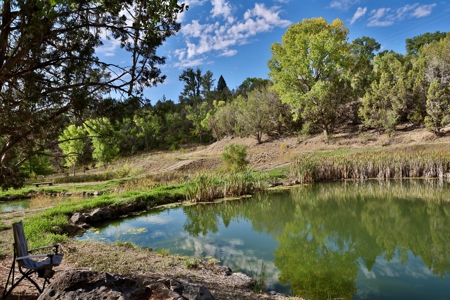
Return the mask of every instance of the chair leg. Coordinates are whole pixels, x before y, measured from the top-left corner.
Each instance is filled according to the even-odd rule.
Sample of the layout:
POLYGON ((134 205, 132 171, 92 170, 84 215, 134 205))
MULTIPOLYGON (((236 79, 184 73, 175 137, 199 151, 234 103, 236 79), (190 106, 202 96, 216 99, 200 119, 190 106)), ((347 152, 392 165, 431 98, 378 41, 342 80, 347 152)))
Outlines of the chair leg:
POLYGON ((36 270, 33 270, 23 271, 21 267, 19 265, 19 270, 22 275, 21 278, 14 282, 14 272, 15 266, 13 261, 13 264, 5 286, 5 289, 3 295, 2 300, 6 300, 16 286, 18 286, 21 281, 26 278, 29 281, 35 286, 39 293, 40 294, 42 293, 45 287, 46 283, 49 283, 49 280, 46 278, 44 279, 44 283, 42 287, 43 288, 39 287, 38 283, 30 277, 32 274, 36 273, 36 270), (8 289, 10 279, 11 277, 11 286, 9 290, 8 289))

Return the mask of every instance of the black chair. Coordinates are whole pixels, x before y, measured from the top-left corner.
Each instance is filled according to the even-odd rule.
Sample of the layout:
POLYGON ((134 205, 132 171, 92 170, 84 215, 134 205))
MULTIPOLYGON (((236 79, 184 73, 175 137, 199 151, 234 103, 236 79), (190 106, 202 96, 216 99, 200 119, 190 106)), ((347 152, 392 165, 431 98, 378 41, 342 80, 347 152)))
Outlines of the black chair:
POLYGON ((26 238, 24 232, 22 221, 13 224, 14 242, 14 258, 5 287, 2 300, 5 300, 16 286, 25 278, 31 282, 36 287, 40 294, 42 293, 45 287, 46 283, 49 283, 49 279, 54 275, 55 271, 52 270, 53 266, 57 266, 61 263, 64 254, 57 251, 63 248, 59 244, 37 248, 29 250, 28 249, 26 238), (49 248, 54 248, 54 252, 51 254, 40 254, 30 255, 31 253, 49 248), (35 274, 44 279, 42 287, 31 277, 35 274), (22 275, 19 279, 15 279, 15 274, 16 262, 19 270, 22 275))

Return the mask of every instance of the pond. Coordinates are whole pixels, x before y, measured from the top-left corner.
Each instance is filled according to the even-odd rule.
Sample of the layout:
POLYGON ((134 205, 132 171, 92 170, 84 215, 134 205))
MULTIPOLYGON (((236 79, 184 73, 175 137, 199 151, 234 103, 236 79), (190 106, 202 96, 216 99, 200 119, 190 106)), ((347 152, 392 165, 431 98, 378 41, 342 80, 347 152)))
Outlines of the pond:
POLYGON ((449 183, 441 181, 408 180, 404 181, 376 181, 333 183, 299 187, 285 191, 256 196, 252 198, 213 204, 182 207, 150 212, 133 218, 117 220, 101 226, 79 238, 83 240, 101 240, 107 242, 126 241, 155 249, 169 249, 171 254, 213 256, 235 271, 241 271, 251 275, 259 275, 264 268, 267 289, 313 299, 448 299, 450 292, 450 204, 449 183))
POLYGON ((30 200, 13 200, 15 201, 10 201, 0 202, 0 213, 4 212, 8 212, 24 210, 29 208, 30 206, 30 200))

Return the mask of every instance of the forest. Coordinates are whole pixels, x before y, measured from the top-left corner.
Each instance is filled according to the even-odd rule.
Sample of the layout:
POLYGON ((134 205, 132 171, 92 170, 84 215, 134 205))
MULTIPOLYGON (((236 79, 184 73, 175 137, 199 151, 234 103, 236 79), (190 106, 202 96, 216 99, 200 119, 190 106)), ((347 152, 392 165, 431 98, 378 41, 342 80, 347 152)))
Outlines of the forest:
MULTIPOLYGON (((39 40, 41 50, 29 55, 40 58, 31 65, 27 65, 31 59, 25 60, 20 68, 11 66, 10 77, 5 75, 1 85, 2 107, 0 126, 0 182, 3 188, 20 186, 27 177, 52 173, 56 165, 61 169, 70 168, 75 172, 77 166, 88 168, 106 165, 117 158, 157 149, 170 150, 180 149, 182 145, 196 143, 209 143, 227 136, 253 137, 261 144, 265 135, 271 138, 288 135, 309 135, 322 133, 327 141, 336 131, 346 128, 360 132, 374 129, 392 135, 400 124, 417 127, 425 127, 437 135, 445 134, 443 129, 450 123, 450 35, 445 32, 426 33, 406 40, 406 53, 402 54, 387 50, 380 51, 381 45, 372 38, 364 36, 348 42, 348 30, 339 18, 329 23, 323 18, 306 19, 289 27, 279 43, 274 43, 271 48, 272 57, 268 62, 268 78, 248 78, 236 88, 229 88, 221 74, 217 80, 211 71, 200 68, 186 68, 178 77, 185 84, 177 99, 144 99, 141 92, 142 88, 165 80, 155 63, 164 63, 164 59, 154 56, 154 49, 180 28, 169 12, 184 10, 174 2, 160 8, 167 21, 163 24, 167 33, 155 41, 134 29, 122 30, 116 7, 108 7, 98 15, 108 13, 118 20, 114 24, 118 28, 110 37, 135 36, 135 43, 124 43, 123 47, 135 58, 133 67, 127 70, 130 80, 122 83, 123 77, 110 78, 117 66, 108 65, 95 59, 94 50, 101 38, 99 34, 91 37, 91 44, 84 46, 72 34, 81 30, 89 37, 89 23, 77 26, 56 13, 51 16, 66 25, 64 38, 73 42, 58 46, 62 38, 56 32, 55 25, 41 24, 51 35, 54 31, 53 41, 39 40), (54 63, 54 56, 72 52, 75 48, 80 57, 54 63), (116 98, 104 97, 110 89, 122 96, 116 98), (19 68, 35 70, 24 75, 19 68), (62 82, 54 83, 58 74, 63 76, 62 82), (74 66, 79 61, 85 62, 83 66, 74 66), (14 86, 28 86, 24 91, 14 86), (144 67, 139 68, 139 57, 144 67)), ((9 48, 14 49, 31 45, 19 45, 21 41, 11 37, 9 48)), ((7 64, 12 58, 2 50, 0 54, 7 64)), ((160 26, 161 19, 149 25, 160 26)), ((43 16, 36 13, 37 21, 43 16)), ((137 12, 144 16, 145 10, 137 12)), ((3 38, 9 37, 2 31, 3 38)))

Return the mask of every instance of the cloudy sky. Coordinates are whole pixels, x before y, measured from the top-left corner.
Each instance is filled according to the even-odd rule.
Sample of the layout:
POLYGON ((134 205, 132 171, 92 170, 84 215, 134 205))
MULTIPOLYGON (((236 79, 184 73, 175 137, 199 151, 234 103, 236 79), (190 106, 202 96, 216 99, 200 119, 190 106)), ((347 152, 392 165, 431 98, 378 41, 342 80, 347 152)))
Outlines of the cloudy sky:
MULTIPOLYGON (((190 9, 178 17, 182 27, 176 36, 169 38, 158 53, 167 57, 167 63, 161 68, 168 78, 164 84, 148 89, 144 95, 154 103, 165 95, 167 99, 177 101, 184 84, 177 79, 184 69, 189 67, 202 69, 203 73, 209 70, 214 73, 215 85, 222 74, 230 89, 236 88, 248 77, 268 78, 267 61, 271 58, 270 47, 274 42, 279 42, 289 26, 306 18, 323 17, 329 22, 337 18, 341 19, 350 31, 349 42, 359 37, 366 36, 374 38, 382 45, 382 49, 393 50, 401 53, 405 53, 405 40, 420 34, 437 31, 446 32, 450 31, 450 1, 406 0, 264 0, 258 1, 244 0, 185 0, 190 9)), ((111 57, 119 56, 117 48, 106 45, 104 55, 111 57)))

